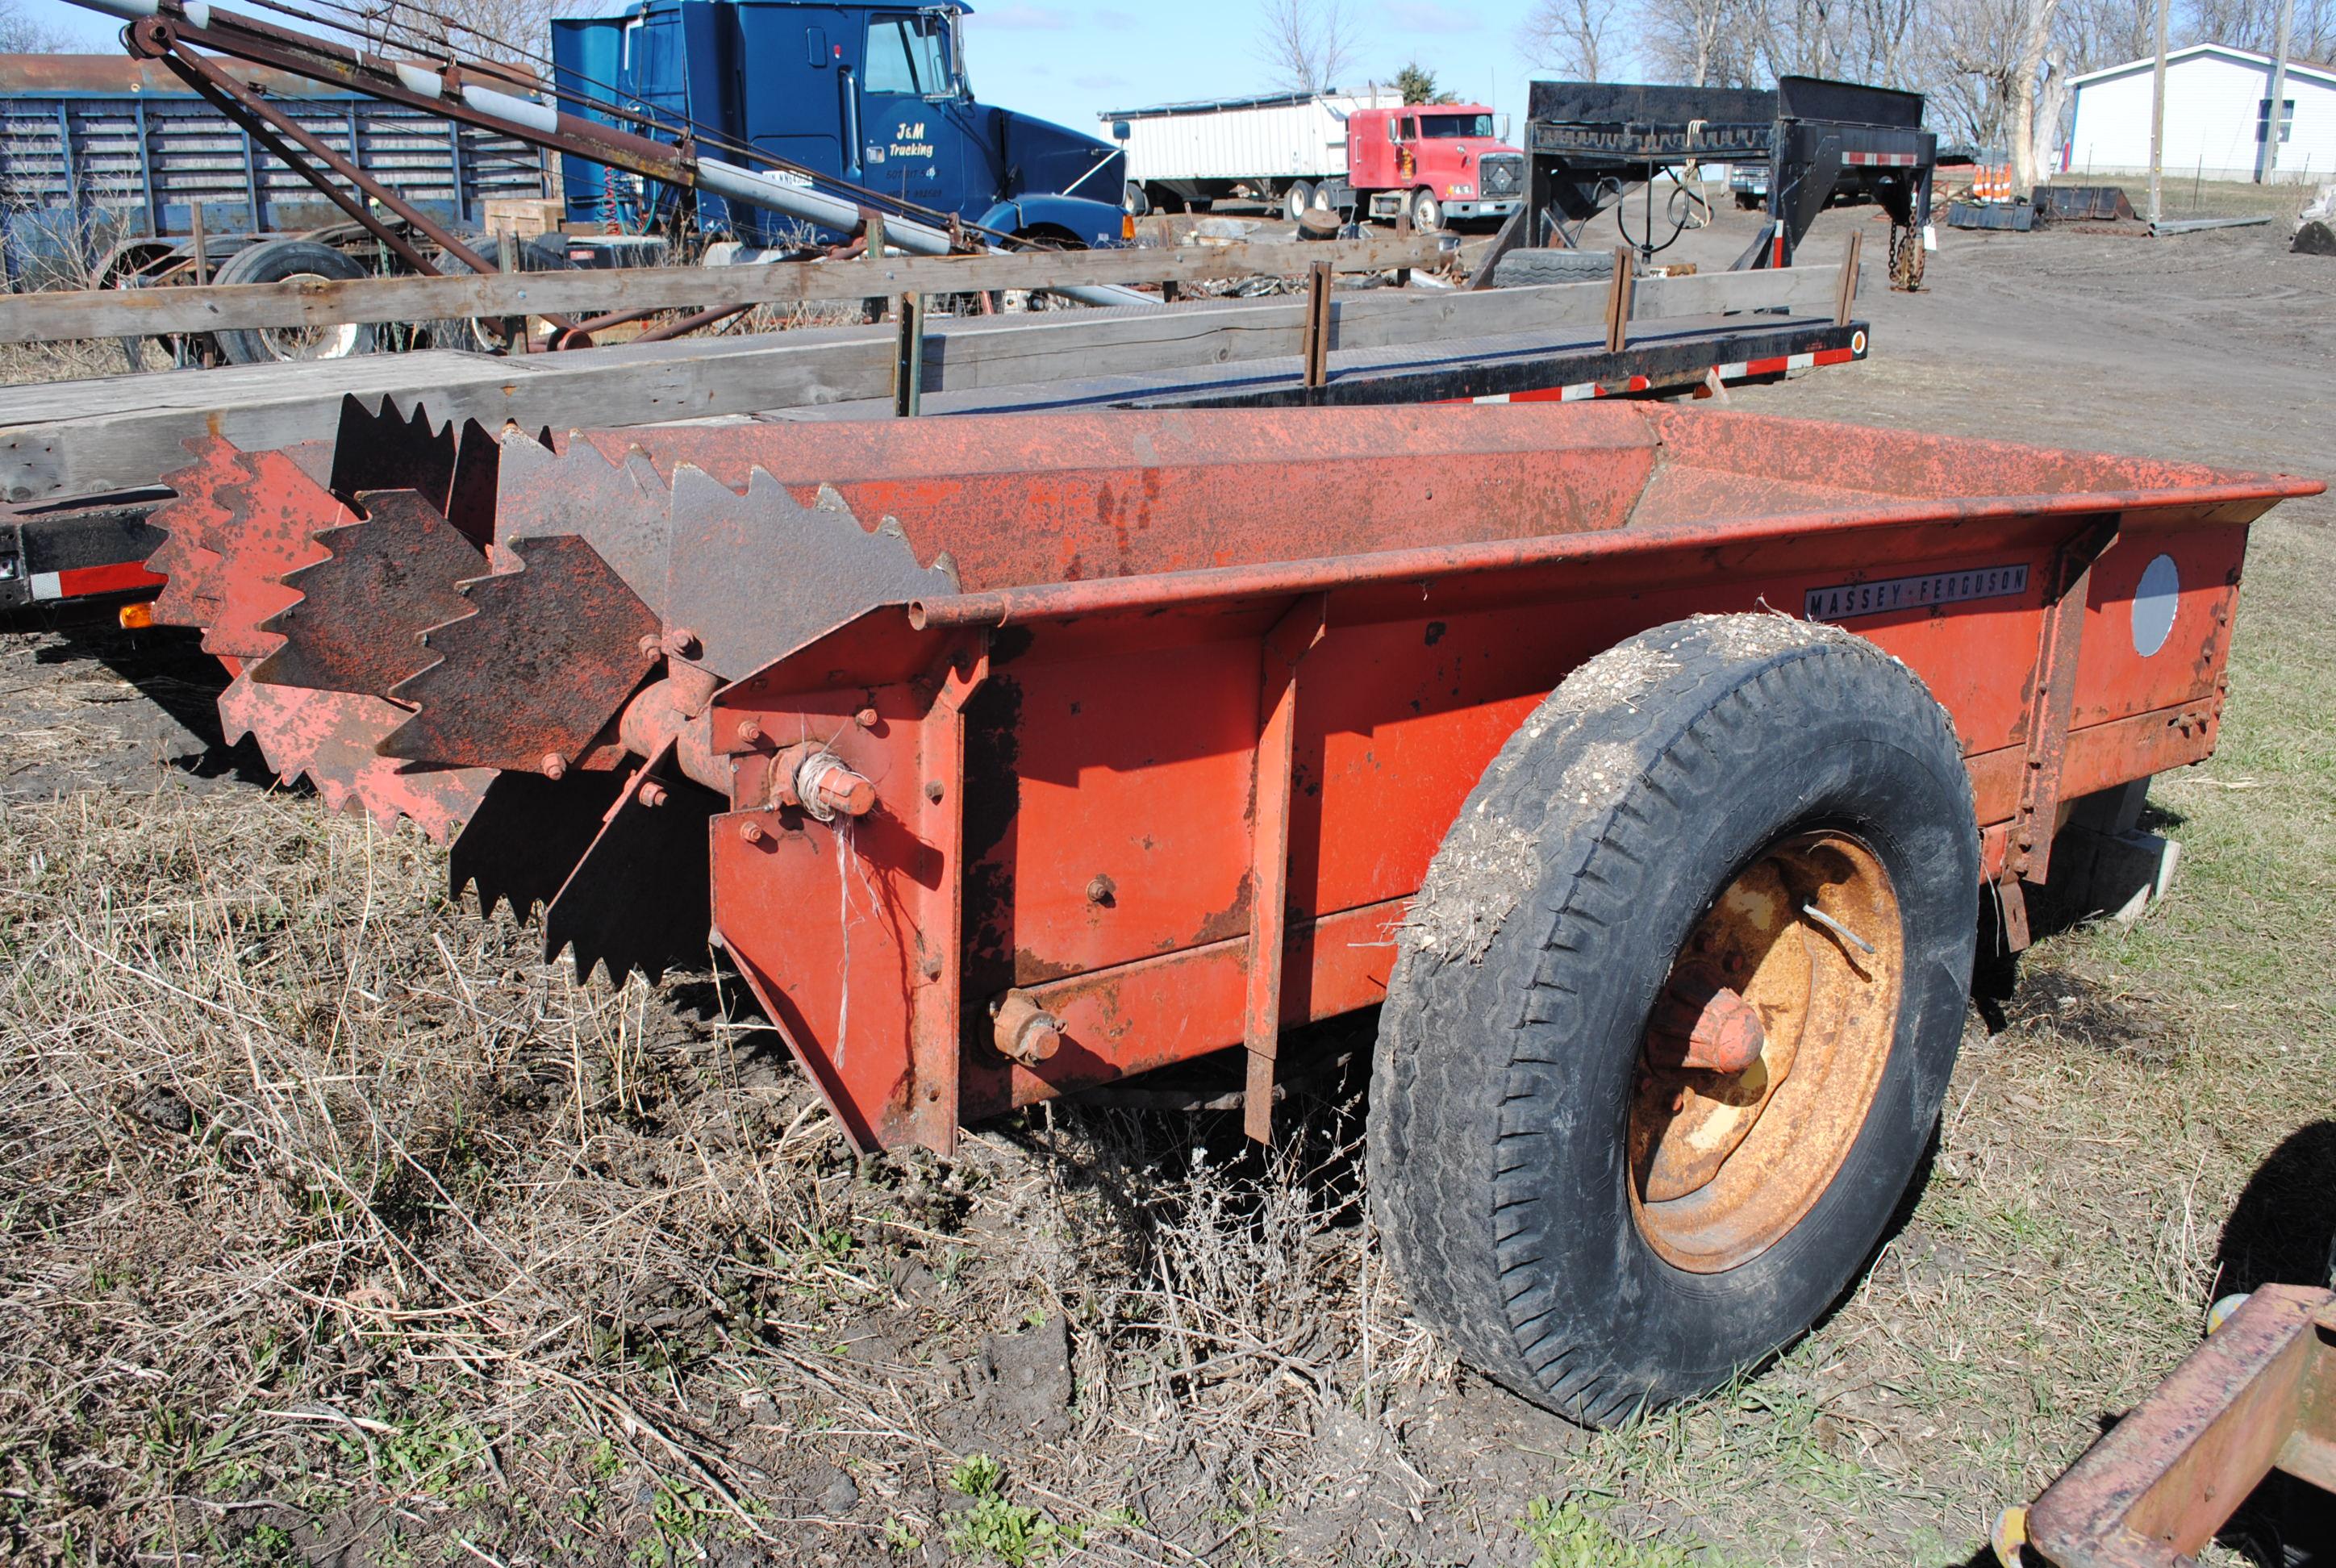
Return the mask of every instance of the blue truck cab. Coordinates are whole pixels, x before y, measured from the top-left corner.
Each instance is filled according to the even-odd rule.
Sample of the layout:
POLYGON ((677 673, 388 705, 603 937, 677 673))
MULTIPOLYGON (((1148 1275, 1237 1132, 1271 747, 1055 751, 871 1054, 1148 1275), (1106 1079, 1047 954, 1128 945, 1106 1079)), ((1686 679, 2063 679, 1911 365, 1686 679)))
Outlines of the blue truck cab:
MULTIPOLYGON (((1004 232, 1095 247, 1121 242, 1124 157, 1114 146, 1064 127, 977 101, 968 84, 961 27, 966 4, 891 6, 779 0, 642 0, 612 15, 557 19, 552 24, 555 80, 564 111, 612 122, 593 99, 650 116, 661 140, 694 133, 700 155, 741 163, 740 146, 789 161, 820 175, 1004 232)), ((659 226, 675 209, 674 190, 576 156, 562 156, 567 218, 638 232, 659 226)), ((802 239, 799 221, 700 193, 696 208, 701 229, 762 247, 802 239)))

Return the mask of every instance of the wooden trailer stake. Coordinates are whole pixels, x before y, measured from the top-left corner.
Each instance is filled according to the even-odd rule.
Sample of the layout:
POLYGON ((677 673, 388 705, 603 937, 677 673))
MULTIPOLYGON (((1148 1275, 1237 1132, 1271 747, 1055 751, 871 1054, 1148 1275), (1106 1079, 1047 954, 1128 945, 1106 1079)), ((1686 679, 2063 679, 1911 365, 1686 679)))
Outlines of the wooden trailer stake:
POLYGON ((1628 247, 1616 247, 1613 252, 1614 268, 1606 313, 1606 347, 1610 354, 1620 353, 1626 345, 1634 288, 1634 254, 1628 247))
POLYGON ((1327 360, 1330 319, 1330 271, 1328 262, 1315 261, 1309 267, 1306 315, 1303 336, 1303 385, 1309 388, 1323 386, 1327 381, 1327 360))
POLYGON ((893 384, 895 417, 915 417, 920 413, 924 316, 924 296, 912 292, 900 296, 893 384))
POLYGON ((1845 245, 1840 277, 1837 284, 1835 319, 1836 326, 1846 326, 1851 319, 1856 297, 1862 244, 1862 231, 1853 229, 1845 245))

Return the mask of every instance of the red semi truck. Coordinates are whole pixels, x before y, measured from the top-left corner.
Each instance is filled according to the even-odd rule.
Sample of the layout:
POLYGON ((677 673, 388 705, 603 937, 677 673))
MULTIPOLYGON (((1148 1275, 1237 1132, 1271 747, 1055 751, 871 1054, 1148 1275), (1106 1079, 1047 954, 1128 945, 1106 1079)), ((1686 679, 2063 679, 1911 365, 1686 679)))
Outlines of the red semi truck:
POLYGON ((1205 209, 1217 200, 1242 197, 1276 202, 1292 220, 1311 207, 1391 221, 1408 210, 1415 226, 1433 229, 1450 220, 1505 218, 1519 209, 1524 195, 1524 154, 1502 140, 1500 116, 1479 103, 1405 104, 1392 93, 1293 94, 1114 111, 1101 117, 1127 156, 1126 204, 1130 211, 1205 209))

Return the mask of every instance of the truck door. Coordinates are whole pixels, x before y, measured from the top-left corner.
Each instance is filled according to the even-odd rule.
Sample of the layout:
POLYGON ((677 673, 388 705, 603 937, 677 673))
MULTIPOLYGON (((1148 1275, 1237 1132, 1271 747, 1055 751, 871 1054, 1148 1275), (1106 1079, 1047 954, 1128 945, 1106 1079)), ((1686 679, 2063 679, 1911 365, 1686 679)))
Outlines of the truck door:
POLYGON ((730 64, 748 139, 754 147, 824 174, 857 180, 857 138, 851 127, 857 91, 845 47, 858 41, 844 26, 858 26, 859 15, 820 7, 788 5, 740 5, 725 8, 735 14, 740 44, 730 64))
POLYGON ((620 58, 619 102, 625 108, 647 114, 669 135, 678 135, 689 125, 687 61, 678 9, 664 9, 635 17, 626 23, 620 58))
POLYGON ((859 106, 863 183, 874 190, 949 211, 989 205, 987 188, 969 200, 963 190, 969 148, 959 115, 963 90, 954 57, 950 13, 939 9, 873 12, 867 19, 859 106))

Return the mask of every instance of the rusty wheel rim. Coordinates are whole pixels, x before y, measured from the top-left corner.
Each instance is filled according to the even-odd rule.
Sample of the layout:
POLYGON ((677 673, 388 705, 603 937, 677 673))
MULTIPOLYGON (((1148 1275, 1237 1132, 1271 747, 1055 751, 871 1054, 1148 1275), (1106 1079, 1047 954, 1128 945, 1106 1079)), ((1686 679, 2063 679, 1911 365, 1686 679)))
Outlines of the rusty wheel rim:
POLYGON ((1643 1038, 1631 1095, 1627 1143, 1632 1213, 1643 1239, 1671 1265, 1689 1271, 1716 1274, 1747 1263, 1794 1229, 1839 1174, 1864 1124, 1889 1057, 1901 1010, 1904 948, 1898 900, 1880 857, 1852 834, 1824 830, 1786 835, 1767 848, 1716 898, 1677 956, 1643 1038))

